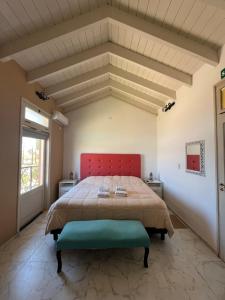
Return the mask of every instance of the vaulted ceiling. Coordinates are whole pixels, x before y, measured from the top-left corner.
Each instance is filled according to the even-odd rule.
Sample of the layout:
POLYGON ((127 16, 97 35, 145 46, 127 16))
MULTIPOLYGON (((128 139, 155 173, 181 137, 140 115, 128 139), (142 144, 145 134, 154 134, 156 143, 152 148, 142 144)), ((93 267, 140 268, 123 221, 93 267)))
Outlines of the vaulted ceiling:
POLYGON ((176 99, 176 90, 183 85, 192 85, 193 75, 203 64, 218 65, 220 58, 220 50, 225 41, 225 0, 219 0, 79 0, 0 0, 0 60, 4 62, 10 59, 16 60, 27 73, 27 81, 31 83, 37 81, 42 85, 48 95, 52 96, 61 107, 67 112, 101 99, 110 95, 154 114, 170 99, 176 99))

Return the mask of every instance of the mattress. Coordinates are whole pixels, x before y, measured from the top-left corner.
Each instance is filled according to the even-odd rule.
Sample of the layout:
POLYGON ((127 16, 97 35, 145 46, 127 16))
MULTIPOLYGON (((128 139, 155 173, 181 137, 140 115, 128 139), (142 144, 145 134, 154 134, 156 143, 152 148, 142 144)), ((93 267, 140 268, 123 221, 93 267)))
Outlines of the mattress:
POLYGON ((91 176, 83 180, 69 191, 52 204, 49 210, 46 229, 46 234, 53 230, 62 228, 68 222, 74 220, 89 220, 104 219, 127 220, 140 220, 146 228, 147 227, 162 229, 167 229, 170 238, 174 232, 167 207, 164 201, 149 187, 139 178, 131 176, 91 176), (111 192, 109 198, 98 198, 97 194, 100 186, 108 187, 111 192), (119 197, 114 194, 115 189, 117 185, 121 185, 127 189, 128 197, 119 197))

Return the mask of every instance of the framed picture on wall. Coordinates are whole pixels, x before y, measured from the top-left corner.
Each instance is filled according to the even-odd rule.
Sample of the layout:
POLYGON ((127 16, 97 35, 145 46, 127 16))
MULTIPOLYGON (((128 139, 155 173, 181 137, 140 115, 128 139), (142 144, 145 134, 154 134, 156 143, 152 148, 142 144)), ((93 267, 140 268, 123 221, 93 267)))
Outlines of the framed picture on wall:
POLYGON ((196 142, 192 142, 186 143, 186 172, 192 173, 198 175, 205 176, 205 142, 203 141, 194 141, 196 142))

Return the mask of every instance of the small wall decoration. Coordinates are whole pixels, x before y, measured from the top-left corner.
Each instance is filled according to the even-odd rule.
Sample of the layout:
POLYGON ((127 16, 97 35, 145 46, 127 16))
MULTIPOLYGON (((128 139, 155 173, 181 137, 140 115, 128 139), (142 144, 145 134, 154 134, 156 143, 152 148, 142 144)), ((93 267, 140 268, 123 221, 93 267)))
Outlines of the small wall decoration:
POLYGON ((186 172, 189 172, 198 175, 205 176, 205 142, 203 141, 198 141, 194 142, 186 143, 186 172))

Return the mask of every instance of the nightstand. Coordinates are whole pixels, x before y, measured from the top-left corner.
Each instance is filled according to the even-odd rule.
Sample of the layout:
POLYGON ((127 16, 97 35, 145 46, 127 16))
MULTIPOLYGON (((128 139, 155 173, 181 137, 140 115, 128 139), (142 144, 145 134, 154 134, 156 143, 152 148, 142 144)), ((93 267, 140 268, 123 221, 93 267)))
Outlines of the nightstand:
POLYGON ((74 186, 78 183, 78 180, 77 179, 73 180, 65 179, 59 182, 59 197, 60 197, 67 192, 74 186))
POLYGON ((150 181, 149 179, 145 179, 144 182, 162 199, 163 199, 163 183, 161 181, 157 180, 150 181))

